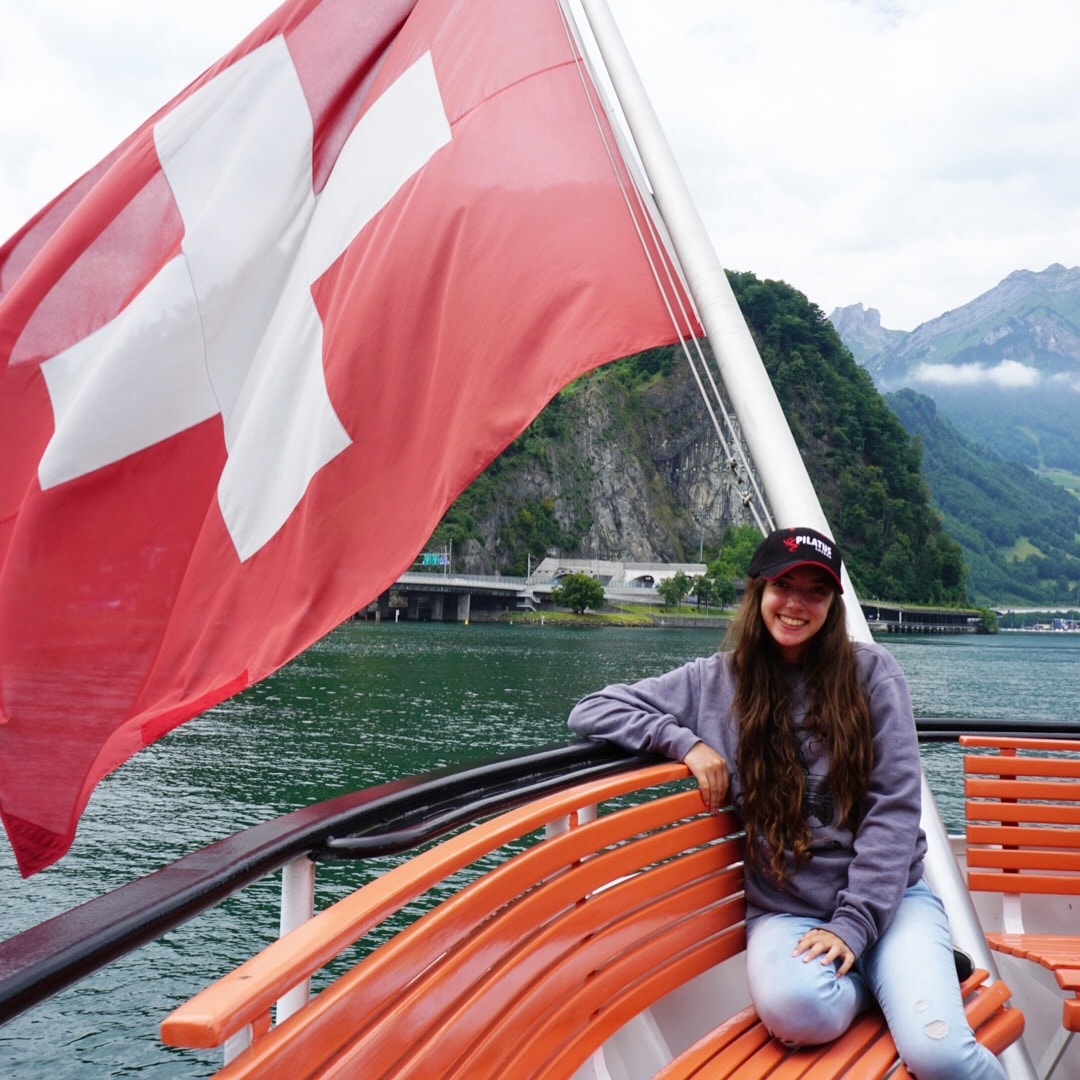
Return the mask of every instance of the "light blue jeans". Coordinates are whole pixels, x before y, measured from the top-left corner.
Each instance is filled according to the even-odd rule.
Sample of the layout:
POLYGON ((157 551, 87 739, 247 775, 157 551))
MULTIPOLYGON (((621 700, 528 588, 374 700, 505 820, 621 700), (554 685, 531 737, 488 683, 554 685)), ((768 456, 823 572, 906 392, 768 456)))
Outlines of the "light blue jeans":
POLYGON ((790 1045, 814 1045, 838 1037, 876 998, 907 1070, 920 1080, 1004 1080, 1006 1073, 995 1055, 976 1041, 963 1012, 947 920, 941 901, 923 881, 908 888, 888 929, 875 945, 868 949, 845 976, 837 977, 835 964, 823 965, 818 957, 808 963, 791 955, 800 937, 821 921, 784 914, 761 915, 748 928, 747 974, 751 996, 760 1017, 773 1036, 790 1045))

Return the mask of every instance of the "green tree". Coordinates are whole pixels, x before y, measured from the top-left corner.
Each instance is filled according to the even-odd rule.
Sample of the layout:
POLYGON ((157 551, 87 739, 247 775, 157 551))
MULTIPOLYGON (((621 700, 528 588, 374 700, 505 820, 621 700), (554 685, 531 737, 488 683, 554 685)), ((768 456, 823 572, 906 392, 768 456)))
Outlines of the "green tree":
POLYGON ((753 554, 762 539, 761 532, 753 525, 746 524, 735 527, 726 527, 719 557, 708 566, 710 576, 717 581, 745 578, 753 554))
POLYGON ((572 573, 563 578, 560 585, 554 587, 551 594, 553 603, 557 606, 569 607, 574 614, 581 615, 589 608, 597 611, 603 606, 605 598, 603 585, 593 577, 582 573, 572 573))
POLYGON ((729 607, 733 605, 737 598, 737 590, 733 581, 729 578, 722 578, 716 580, 714 584, 714 597, 717 603, 722 607, 729 607))
POLYGON ((505 573, 523 576, 527 571, 530 554, 552 551, 575 550, 580 544, 579 536, 562 528, 555 515, 555 503, 553 497, 522 499, 498 533, 499 550, 508 553, 500 562, 500 569, 505 573))
POLYGON ((705 575, 699 575, 692 578, 692 591, 699 609, 704 605, 707 613, 710 603, 715 602, 715 584, 712 579, 705 575))
POLYGON ((657 590, 664 602, 664 607, 678 607, 689 593, 691 586, 691 579, 681 570, 670 577, 663 580, 657 586, 657 590))

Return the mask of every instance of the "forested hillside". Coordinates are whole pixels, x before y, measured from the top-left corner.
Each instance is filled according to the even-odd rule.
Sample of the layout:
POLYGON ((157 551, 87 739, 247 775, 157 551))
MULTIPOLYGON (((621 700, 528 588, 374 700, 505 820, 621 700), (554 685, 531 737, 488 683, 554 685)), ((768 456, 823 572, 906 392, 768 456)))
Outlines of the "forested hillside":
MULTIPOLYGON (((518 573, 547 554, 584 557, 687 561, 716 556, 725 528, 749 520, 683 358, 670 348, 619 361, 577 381, 557 396, 534 423, 453 505, 433 537, 431 547, 453 542, 456 566, 473 571, 518 573)), ((913 441, 855 362, 820 309, 788 285, 742 273, 729 275, 861 596, 929 603, 965 601, 964 570, 960 547, 942 531, 922 477, 919 444, 913 441)))
POLYGON ((947 530, 962 545, 968 570, 968 590, 973 599, 984 602, 1039 604, 1067 603, 1077 596, 1072 583, 1080 580, 1080 503, 1062 489, 1038 477, 1032 470, 964 437, 940 412, 932 399, 906 388, 885 398, 908 431, 924 443, 924 466, 935 504, 941 510, 947 530))
POLYGON ((821 310, 797 290, 782 282, 761 281, 749 273, 729 275, 828 517, 845 552, 855 585, 863 596, 923 602, 959 601, 965 598, 963 562, 959 545, 942 531, 922 475, 920 449, 881 398, 866 371, 858 366, 821 310))

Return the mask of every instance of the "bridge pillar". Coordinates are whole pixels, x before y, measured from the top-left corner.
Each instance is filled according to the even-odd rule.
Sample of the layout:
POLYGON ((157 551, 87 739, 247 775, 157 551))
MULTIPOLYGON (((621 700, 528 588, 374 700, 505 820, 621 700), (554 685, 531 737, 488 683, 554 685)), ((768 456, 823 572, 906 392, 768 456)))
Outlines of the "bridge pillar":
POLYGON ((471 605, 471 593, 463 593, 458 595, 457 600, 457 622, 468 622, 470 617, 471 605))
POLYGON ((432 621, 443 621, 444 617, 444 594, 440 593, 436 593, 431 597, 432 605, 432 613, 431 615, 432 621))
POLYGON ((420 608, 420 598, 418 594, 414 593, 408 594, 407 611, 407 619, 411 621, 415 621, 419 620, 420 608))

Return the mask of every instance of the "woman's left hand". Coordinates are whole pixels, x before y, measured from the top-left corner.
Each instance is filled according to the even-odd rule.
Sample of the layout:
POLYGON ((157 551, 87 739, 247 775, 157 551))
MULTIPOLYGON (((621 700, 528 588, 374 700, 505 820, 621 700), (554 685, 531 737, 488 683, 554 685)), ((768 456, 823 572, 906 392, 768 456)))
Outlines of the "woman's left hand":
POLYGON ((793 953, 796 957, 806 953, 803 957, 804 962, 809 962, 819 955, 823 965, 840 961, 836 973, 841 976, 847 973, 853 965, 855 960, 854 953, 839 936, 823 928, 813 928, 801 937, 793 953))

